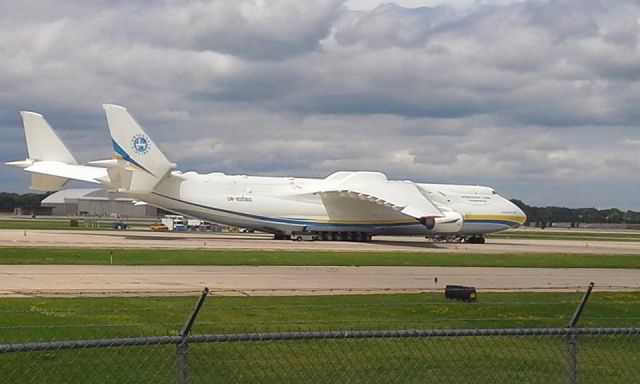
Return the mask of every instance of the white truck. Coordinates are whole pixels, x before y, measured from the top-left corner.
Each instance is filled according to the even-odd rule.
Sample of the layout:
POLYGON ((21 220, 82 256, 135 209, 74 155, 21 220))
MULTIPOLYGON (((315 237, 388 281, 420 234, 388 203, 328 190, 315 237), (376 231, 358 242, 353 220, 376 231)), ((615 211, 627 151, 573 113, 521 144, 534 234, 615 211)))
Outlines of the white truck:
POLYGON ((166 226, 169 231, 183 231, 187 230, 187 226, 185 224, 184 217, 180 215, 165 215, 162 219, 162 224, 166 226))
POLYGON ((197 219, 188 219, 187 222, 187 228, 192 231, 196 231, 199 230, 201 231, 206 229, 206 224, 204 221, 197 219))

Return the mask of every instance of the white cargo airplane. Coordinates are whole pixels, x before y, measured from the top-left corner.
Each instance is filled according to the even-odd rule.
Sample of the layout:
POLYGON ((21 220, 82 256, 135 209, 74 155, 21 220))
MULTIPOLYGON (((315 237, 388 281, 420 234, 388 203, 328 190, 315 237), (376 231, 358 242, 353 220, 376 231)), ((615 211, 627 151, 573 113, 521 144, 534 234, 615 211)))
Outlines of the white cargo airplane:
POLYGON ((61 189, 69 179, 97 183, 123 194, 170 211, 222 224, 248 228, 275 234, 278 239, 288 238, 293 233, 311 233, 324 240, 368 241, 374 235, 422 235, 434 237, 454 237, 471 243, 484 243, 484 234, 517 227, 524 223, 526 216, 519 208, 488 187, 420 183, 390 180, 381 172, 339 171, 323 179, 229 175, 219 173, 179 172, 124 107, 108 104, 104 107, 115 153, 115 159, 93 161, 80 166, 41 114, 21 111, 29 155, 26 160, 6 163, 32 173, 32 189, 49 191, 61 189))

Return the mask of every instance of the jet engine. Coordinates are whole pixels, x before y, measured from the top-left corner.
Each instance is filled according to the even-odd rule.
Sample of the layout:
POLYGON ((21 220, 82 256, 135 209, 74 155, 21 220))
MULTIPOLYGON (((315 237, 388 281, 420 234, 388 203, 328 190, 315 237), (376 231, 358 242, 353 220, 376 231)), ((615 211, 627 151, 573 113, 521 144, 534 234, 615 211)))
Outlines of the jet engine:
POLYGON ((430 231, 437 233, 456 233, 461 231, 463 226, 464 220, 461 214, 457 212, 445 211, 447 212, 443 212, 444 217, 435 217, 433 216, 423 217, 418 220, 423 225, 430 231))

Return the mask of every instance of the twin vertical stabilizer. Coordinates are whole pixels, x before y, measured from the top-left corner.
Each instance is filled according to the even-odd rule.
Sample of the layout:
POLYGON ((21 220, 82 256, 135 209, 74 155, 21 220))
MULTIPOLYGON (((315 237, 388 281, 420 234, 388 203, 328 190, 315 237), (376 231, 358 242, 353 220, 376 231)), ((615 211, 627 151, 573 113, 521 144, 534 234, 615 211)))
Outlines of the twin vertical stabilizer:
POLYGON ((28 150, 29 159, 36 160, 57 161, 69 164, 77 164, 76 160, 42 115, 37 113, 25 111, 21 111, 28 150))
POLYGON ((119 190, 135 193, 149 193, 167 173, 176 168, 174 164, 170 163, 150 137, 143 130, 140 126, 124 107, 105 103, 103 107, 105 111, 115 154, 121 166, 109 169, 109 176, 119 190))
POLYGON ((170 163, 165 156, 124 107, 107 104, 104 107, 115 153, 117 160, 104 160, 91 162, 87 165, 78 165, 76 160, 41 114, 21 111, 29 155, 26 160, 10 162, 6 165, 18 167, 32 174, 32 189, 49 191, 61 189, 69 179, 98 183, 132 194, 148 194, 171 170, 175 169, 175 164, 170 163))
MULTIPOLYGON (((77 161, 41 114, 25 111, 20 112, 22 117, 28 151, 28 159, 24 161, 22 165, 14 164, 14 165, 27 167, 32 165, 36 162, 56 162, 75 165, 77 161)), ((59 190, 68 182, 68 178, 38 173, 31 173, 31 184, 30 188, 34 190, 47 191, 59 190)))

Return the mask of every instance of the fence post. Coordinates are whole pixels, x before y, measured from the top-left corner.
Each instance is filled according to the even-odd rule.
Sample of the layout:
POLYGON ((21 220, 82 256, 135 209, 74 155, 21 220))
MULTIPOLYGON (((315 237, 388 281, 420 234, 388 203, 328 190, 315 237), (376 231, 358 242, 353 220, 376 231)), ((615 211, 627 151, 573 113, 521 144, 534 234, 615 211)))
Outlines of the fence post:
MULTIPOLYGON (((578 354, 577 345, 577 335, 573 332, 567 333, 567 384, 578 384, 578 369, 577 352, 578 354)), ((569 323, 568 329, 572 329, 576 328, 577 323, 588 300, 594 285, 592 281, 587 288, 581 301, 575 311, 569 323)))
POLYGON ((176 345, 176 380, 177 384, 188 384, 188 373, 189 369, 188 358, 188 347, 187 338, 199 312, 209 291, 209 290, 206 286, 203 290, 199 299, 196 303, 190 315, 182 328, 177 334, 182 338, 180 343, 176 345))

